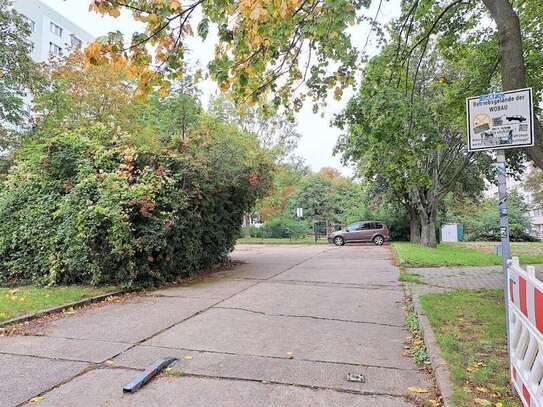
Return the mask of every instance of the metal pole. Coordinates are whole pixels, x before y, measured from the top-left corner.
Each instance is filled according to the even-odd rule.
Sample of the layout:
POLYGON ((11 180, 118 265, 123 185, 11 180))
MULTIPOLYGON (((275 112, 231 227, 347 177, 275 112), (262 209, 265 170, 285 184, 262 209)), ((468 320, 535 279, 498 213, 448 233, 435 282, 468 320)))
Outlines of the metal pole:
POLYGON ((509 303, 508 275, 507 271, 508 267, 508 262, 511 257, 508 217, 507 191, 506 178, 505 155, 504 150, 497 150, 497 161, 496 165, 498 176, 499 215, 500 217, 500 230, 503 267, 504 289, 505 312, 509 360, 510 363, 510 330, 509 311, 508 307, 509 303))

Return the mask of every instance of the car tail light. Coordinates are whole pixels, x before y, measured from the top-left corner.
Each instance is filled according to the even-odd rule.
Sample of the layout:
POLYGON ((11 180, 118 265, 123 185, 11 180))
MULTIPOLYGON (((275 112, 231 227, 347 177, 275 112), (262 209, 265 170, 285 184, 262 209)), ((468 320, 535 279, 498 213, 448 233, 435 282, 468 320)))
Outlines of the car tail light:
POLYGON ((385 226, 384 231, 384 233, 388 239, 389 236, 389 232, 390 234, 388 227, 385 226))

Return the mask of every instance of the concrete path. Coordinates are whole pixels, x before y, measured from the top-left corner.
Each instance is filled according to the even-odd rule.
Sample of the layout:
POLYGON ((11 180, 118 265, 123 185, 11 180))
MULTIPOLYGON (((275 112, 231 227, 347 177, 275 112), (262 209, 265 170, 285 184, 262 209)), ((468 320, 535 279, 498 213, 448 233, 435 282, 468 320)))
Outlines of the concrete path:
POLYGON ((406 406, 419 404, 408 390, 409 386, 430 387, 427 379, 404 353, 404 342, 410 333, 404 328, 403 291, 398 279, 398 270, 391 265, 388 248, 369 246, 256 246, 242 245, 233 254, 233 258, 244 263, 231 270, 217 273, 195 284, 155 291, 145 296, 131 297, 119 302, 91 308, 38 325, 26 336, 0 337, 0 406, 28 405, 36 406, 186 406, 195 407, 222 406, 243 407, 266 406, 406 406), (122 386, 154 360, 167 356, 178 357, 179 361, 171 370, 158 377, 135 394, 122 394, 122 386), (347 381, 348 373, 364 374, 365 384, 347 381))

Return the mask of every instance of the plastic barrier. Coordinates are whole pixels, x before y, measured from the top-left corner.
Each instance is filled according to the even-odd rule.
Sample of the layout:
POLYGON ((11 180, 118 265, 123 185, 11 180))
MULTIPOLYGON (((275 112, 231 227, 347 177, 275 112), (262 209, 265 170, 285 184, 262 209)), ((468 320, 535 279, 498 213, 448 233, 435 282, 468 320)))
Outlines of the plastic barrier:
POLYGON ((533 267, 528 267, 526 271, 520 267, 518 257, 509 261, 508 274, 509 296, 510 341, 511 373, 512 381, 525 406, 536 407, 543 407, 543 283, 535 277, 535 271, 533 267))

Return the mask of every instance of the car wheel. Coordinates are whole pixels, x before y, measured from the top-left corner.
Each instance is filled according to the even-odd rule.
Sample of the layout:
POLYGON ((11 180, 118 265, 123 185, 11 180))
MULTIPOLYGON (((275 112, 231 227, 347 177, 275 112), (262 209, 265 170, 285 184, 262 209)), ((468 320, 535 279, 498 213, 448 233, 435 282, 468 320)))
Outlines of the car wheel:
POLYGON ((384 244, 384 240, 383 236, 378 235, 373 238, 373 243, 376 245, 382 245, 384 244))
POLYGON ((336 236, 338 237, 335 237, 333 241, 336 246, 343 246, 345 242, 344 243, 344 239, 340 236, 336 236))

